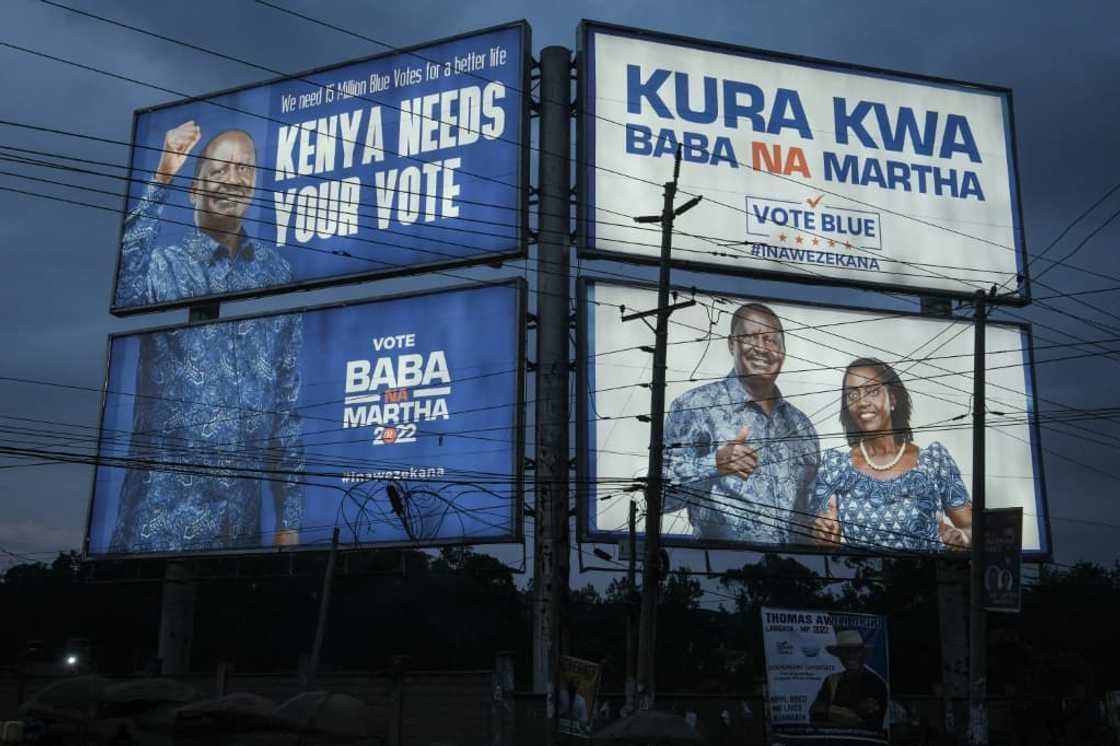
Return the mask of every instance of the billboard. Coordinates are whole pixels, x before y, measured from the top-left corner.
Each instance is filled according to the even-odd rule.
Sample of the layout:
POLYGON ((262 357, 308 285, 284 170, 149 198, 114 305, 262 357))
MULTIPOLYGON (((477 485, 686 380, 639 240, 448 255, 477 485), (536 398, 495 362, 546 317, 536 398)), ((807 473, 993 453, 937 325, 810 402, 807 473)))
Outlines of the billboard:
POLYGON ((329 545, 335 526, 344 545, 424 545, 518 541, 521 505, 524 288, 520 281, 112 335, 86 547, 90 556, 230 552, 329 545))
MULTIPOLYGON (((708 295, 697 292, 696 305, 674 311, 668 326, 663 541, 674 545, 802 552, 883 553, 966 552, 971 538, 973 325, 969 319, 922 316, 906 312, 802 304, 764 298, 708 295)), ((656 287, 585 281, 581 293, 578 435, 581 530, 589 540, 619 543, 626 539, 629 500, 640 491, 647 467, 653 332, 622 319, 621 312, 656 308, 656 287)), ((1033 382, 1029 327, 990 322, 987 329, 987 381, 988 419, 986 493, 988 506, 1023 508, 1022 546, 1026 557, 1045 558, 1050 549, 1033 382)))
POLYGON ((690 268, 791 278, 803 282, 898 288, 928 294, 967 295, 995 285, 1014 302, 1026 302, 1028 290, 1009 91, 729 46, 587 22, 582 26, 581 227, 588 256, 657 262, 660 242, 657 227, 634 225, 632 216, 660 212, 663 183, 671 179, 674 151, 684 148, 679 187, 684 195, 701 194, 704 202, 677 220, 673 261, 690 268))
POLYGON ((111 311, 121 314, 332 283, 395 275, 523 255, 527 210, 528 78, 529 28, 516 23, 214 95, 138 111, 134 119, 130 173, 111 311))
POLYGON ((774 733, 774 743, 888 744, 889 730, 889 659, 886 616, 853 613, 761 608, 768 689, 768 718, 774 733))

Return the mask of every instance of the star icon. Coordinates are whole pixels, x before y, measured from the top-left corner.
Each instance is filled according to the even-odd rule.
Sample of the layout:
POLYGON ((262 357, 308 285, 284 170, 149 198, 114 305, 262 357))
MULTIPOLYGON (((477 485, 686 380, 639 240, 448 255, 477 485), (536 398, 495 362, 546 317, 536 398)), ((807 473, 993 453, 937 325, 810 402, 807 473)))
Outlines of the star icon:
POLYGON ((852 244, 848 241, 845 241, 844 246, 849 249, 853 248, 852 244))
POLYGON ((835 241, 831 239, 828 240, 828 245, 830 248, 835 246, 835 241))
POLYGON ((817 246, 819 243, 819 239, 815 237, 814 237, 811 242, 813 246, 817 246))
POLYGON ((799 235, 795 238, 796 243, 801 244, 803 243, 803 237, 799 235))
POLYGON ((780 233, 778 237, 779 241, 784 242, 787 240, 787 235, 783 233, 780 233))

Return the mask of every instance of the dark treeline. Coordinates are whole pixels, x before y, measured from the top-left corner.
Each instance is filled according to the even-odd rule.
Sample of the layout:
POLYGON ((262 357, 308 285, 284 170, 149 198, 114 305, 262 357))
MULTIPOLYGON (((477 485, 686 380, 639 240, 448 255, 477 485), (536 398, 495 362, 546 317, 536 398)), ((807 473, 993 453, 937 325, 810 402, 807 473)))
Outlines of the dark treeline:
MULTIPOLYGON (((662 691, 756 692, 764 674, 759 616, 761 606, 842 610, 888 614, 893 690, 903 694, 929 694, 940 676, 937 568, 933 559, 843 560, 844 580, 821 577, 795 559, 769 555, 715 579, 676 570, 662 579, 658 677, 662 691)), ((520 686, 529 686, 532 589, 519 589, 512 570, 489 556, 466 549, 446 549, 435 555, 412 551, 343 554, 336 577, 321 665, 328 670, 383 670, 401 655, 416 669, 487 669, 500 651, 516 654, 520 686)), ((0 581, 0 666, 57 665, 72 646, 84 649, 83 666, 105 672, 139 671, 151 666, 157 647, 163 563, 83 564, 74 553, 60 555, 51 563, 15 564, 0 581)), ((1024 593, 1022 614, 991 615, 990 693, 1024 697, 1061 697, 1120 688, 1120 650, 1115 644, 1115 620, 1120 617, 1120 569, 1085 563, 1061 570, 1044 568, 1024 593)), ((214 670, 223 660, 239 671, 297 671, 311 649, 325 557, 305 554, 297 558, 273 556, 200 561, 190 569, 198 577, 192 663, 195 670, 214 670)), ((620 574, 602 592, 589 585, 570 592, 563 646, 567 654, 604 663, 604 687, 615 692, 624 688, 625 614, 637 606, 620 574)))

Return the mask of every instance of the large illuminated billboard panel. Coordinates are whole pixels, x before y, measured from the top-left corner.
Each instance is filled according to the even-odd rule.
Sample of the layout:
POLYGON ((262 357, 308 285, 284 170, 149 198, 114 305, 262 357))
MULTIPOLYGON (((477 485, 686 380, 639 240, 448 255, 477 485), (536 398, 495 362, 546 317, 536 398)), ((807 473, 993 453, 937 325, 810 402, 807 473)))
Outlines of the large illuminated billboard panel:
MULTIPOLYGON (((794 303, 763 298, 696 295, 697 305, 674 311, 668 326, 663 536, 672 545, 771 551, 917 554, 965 552, 971 537, 973 450, 972 446, 973 324, 967 319, 794 303)), ((625 540, 630 499, 641 499, 648 463, 652 331, 623 320, 620 312, 656 308, 656 288, 591 281, 584 284, 579 401, 581 524, 584 537, 609 543, 625 540)), ((1023 510, 1023 549, 1026 557, 1047 557, 1050 550, 1028 327, 990 322, 987 331, 986 501, 990 508, 1017 507, 1023 510)))
POLYGON ((136 113, 130 175, 112 307, 119 314, 368 278, 403 274, 523 254, 528 189, 526 184, 528 26, 516 23, 419 47, 136 113))
POLYGON ((344 545, 425 545, 514 541, 520 536, 521 404, 524 315, 522 283, 506 283, 123 334, 112 337, 87 543, 91 556, 230 552, 329 545, 335 527, 344 545))
POLYGON ((672 178, 674 152, 682 148, 681 196, 701 195, 704 201, 677 219, 673 261, 698 269, 792 278, 803 282, 901 288, 909 291, 960 296, 997 285, 1009 303, 1023 303, 1028 294, 1015 158, 1010 91, 796 57, 587 22, 582 28, 581 229, 588 255, 656 262, 661 242, 656 227, 635 225, 631 217, 660 211, 663 184, 672 178))

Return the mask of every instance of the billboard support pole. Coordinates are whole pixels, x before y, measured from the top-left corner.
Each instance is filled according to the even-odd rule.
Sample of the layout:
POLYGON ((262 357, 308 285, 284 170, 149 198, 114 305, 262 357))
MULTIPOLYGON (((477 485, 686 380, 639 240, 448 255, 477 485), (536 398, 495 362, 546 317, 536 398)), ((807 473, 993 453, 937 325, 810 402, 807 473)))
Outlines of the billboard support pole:
POLYGON ((941 707, 944 732, 959 741, 963 740, 967 719, 964 711, 969 689, 968 666, 968 636, 969 632, 968 595, 969 570, 967 564, 949 559, 937 558, 938 609, 941 659, 941 707))
POLYGON ((635 710, 637 686, 636 675, 635 640, 635 600, 636 590, 635 586, 636 568, 636 525, 637 505, 635 501, 631 500, 629 506, 628 522, 629 536, 629 550, 626 593, 626 657, 625 704, 627 711, 631 713, 635 710))
POLYGON ((696 196, 678 208, 674 208, 683 149, 678 145, 674 161, 673 180, 664 183, 663 206, 660 215, 635 217, 637 223, 660 223, 662 236, 657 306, 655 310, 624 316, 623 321, 656 314, 656 328, 651 391, 649 461, 646 483, 645 545, 638 647, 638 700, 640 710, 653 709, 655 697, 655 673, 657 596, 659 587, 661 512, 663 485, 664 425, 668 320, 672 310, 692 302, 669 307, 672 235, 675 218, 698 204, 701 198, 696 196))
POLYGON ((304 679, 304 690, 308 691, 313 686, 317 671, 326 626, 339 541, 339 530, 337 526, 333 529, 331 545, 324 576, 314 640, 310 657, 304 679))
POLYGON ((972 746, 985 746, 988 742, 988 728, 986 698, 987 658, 987 621, 984 607, 985 513, 985 363, 986 346, 985 333, 987 309, 985 291, 979 290, 975 296, 973 427, 973 461, 969 645, 969 702, 968 743, 972 746))
POLYGON ((566 47, 552 46, 542 49, 540 61, 539 210, 537 258, 538 302, 536 397, 535 418, 536 492, 535 515, 536 525, 534 574, 533 691, 546 694, 546 744, 555 743, 557 731, 556 690, 563 616, 569 576, 569 455, 570 275, 571 197, 570 193, 571 99, 571 53, 566 47))
POLYGON ((189 672, 195 613, 196 587, 191 570, 183 560, 169 560, 166 564, 162 590, 158 650, 161 675, 182 675, 189 672))
MULTIPOLYGON (((196 593, 197 589, 187 564, 181 560, 170 560, 166 563, 161 600, 161 611, 157 657, 161 675, 181 675, 189 672, 195 612, 196 593)), ((188 318, 189 323, 205 323, 219 318, 220 304, 216 302, 207 304, 196 304, 189 307, 188 318)))

